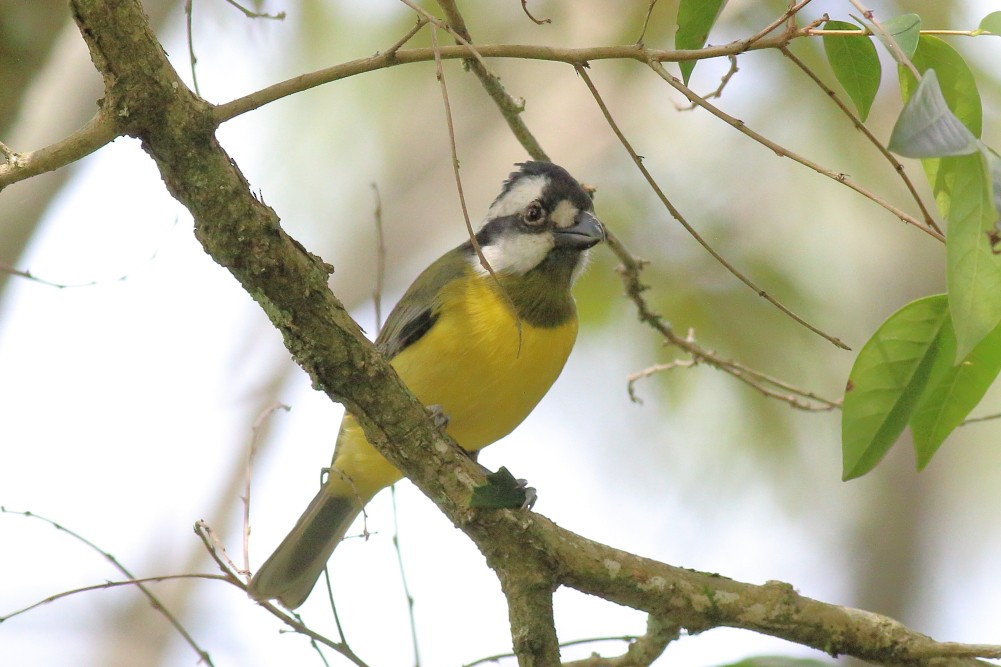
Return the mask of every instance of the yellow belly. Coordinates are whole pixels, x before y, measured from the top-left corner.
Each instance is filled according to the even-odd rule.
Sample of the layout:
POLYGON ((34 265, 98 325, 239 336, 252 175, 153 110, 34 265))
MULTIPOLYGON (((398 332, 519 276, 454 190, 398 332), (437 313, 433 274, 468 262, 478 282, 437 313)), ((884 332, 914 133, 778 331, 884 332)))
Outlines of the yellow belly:
MULTIPOLYGON (((524 420, 560 374, 576 339, 577 321, 573 316, 565 324, 552 328, 537 328, 522 322, 520 328, 507 301, 497 294, 491 277, 470 276, 467 280, 455 281, 444 290, 438 319, 423 337, 399 353, 391 363, 412 392, 424 405, 440 405, 449 419, 448 433, 466 450, 475 451, 505 436, 524 420)), ((379 490, 400 479, 402 475, 369 444, 353 417, 345 415, 332 468, 330 492, 356 494, 366 500, 379 490)))

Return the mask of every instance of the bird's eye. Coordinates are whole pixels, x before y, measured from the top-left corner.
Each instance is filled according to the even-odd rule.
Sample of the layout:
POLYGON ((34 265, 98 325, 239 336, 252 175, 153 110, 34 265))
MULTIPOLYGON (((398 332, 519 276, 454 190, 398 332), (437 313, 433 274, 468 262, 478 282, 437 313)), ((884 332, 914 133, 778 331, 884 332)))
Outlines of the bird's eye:
POLYGON ((539 202, 533 202, 524 210, 523 217, 524 221, 529 224, 537 224, 545 218, 545 211, 539 202))

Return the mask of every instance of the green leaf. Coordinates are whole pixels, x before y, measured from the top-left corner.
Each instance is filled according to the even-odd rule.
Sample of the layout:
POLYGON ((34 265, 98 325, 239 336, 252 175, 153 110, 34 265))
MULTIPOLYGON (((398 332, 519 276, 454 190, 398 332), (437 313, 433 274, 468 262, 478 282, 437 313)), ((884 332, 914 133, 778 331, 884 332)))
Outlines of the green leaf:
POLYGON ((983 146, 982 153, 987 163, 993 187, 993 196, 995 208, 1001 213, 1001 157, 991 149, 983 146))
MULTIPOLYGON (((973 75, 959 54, 942 40, 932 36, 922 36, 912 61, 919 71, 924 72, 931 68, 935 69, 940 88, 949 108, 976 138, 980 136, 982 123, 982 108, 973 75)), ((932 185, 938 207, 944 217, 948 216, 951 190, 948 185, 955 177, 946 170, 942 171, 942 160, 935 158, 921 160, 927 177, 932 185)), ((901 66, 898 70, 902 92, 905 100, 910 98, 919 85, 909 69, 901 66)))
MULTIPOLYGON (((982 132, 982 106, 974 75, 960 54, 946 42, 934 36, 924 35, 919 38, 917 49, 911 59, 918 71, 923 73, 930 69, 935 69, 941 89, 949 108, 978 139, 982 132)), ((901 83, 906 99, 917 86, 917 82, 909 70, 904 67, 901 72, 901 83)))
POLYGON ((524 507, 528 498, 525 485, 514 477, 505 467, 500 467, 497 472, 486 474, 487 483, 473 489, 473 493, 470 503, 470 507, 479 508, 504 509, 502 508, 516 509, 524 507))
POLYGON ((964 124, 949 109, 934 70, 927 70, 913 95, 907 101, 898 118, 890 137, 888 149, 905 157, 920 158, 939 157, 970 154, 978 149, 978 141, 964 124))
POLYGON ((931 459, 947 436, 960 424, 980 401, 1001 370, 1001 327, 997 328, 985 337, 959 365, 953 365, 956 347, 956 338, 950 322, 942 328, 939 339, 939 353, 932 368, 926 388, 910 420, 918 470, 923 469, 931 459))
POLYGON ((906 305, 888 318, 861 349, 850 373, 842 410, 843 479, 847 480, 861 476, 874 468, 897 439, 909 420, 926 385, 938 352, 937 340, 943 327, 948 321, 948 304, 945 294, 923 298, 906 305))
MULTIPOLYGON (((938 208, 948 222, 947 245, 947 277, 950 313, 957 338, 956 361, 962 359, 1001 322, 1001 257, 993 254, 990 234, 998 214, 994 205, 993 180, 1001 180, 998 163, 989 157, 985 147, 979 143, 980 153, 961 157, 925 158, 922 162, 936 197, 938 208)), ((944 98, 950 110, 975 138, 979 138, 982 127, 982 107, 974 76, 958 52, 940 39, 930 36, 921 36, 913 61, 919 71, 926 72, 934 68, 944 98)), ((916 92, 919 84, 908 70, 901 68, 901 87, 906 99, 916 92)))
MULTIPOLYGON (((708 37, 709 32, 726 3, 726 0, 680 0, 678 12, 678 28, 675 39, 675 45, 677 49, 699 49, 703 47, 708 37)), ((678 63, 686 86, 697 61, 691 60, 678 63)))
POLYGON ((1001 11, 996 11, 989 14, 982 19, 978 27, 979 30, 983 30, 991 33, 994 35, 1001 35, 1001 11))
POLYGON ((1001 320, 1001 256, 993 254, 990 235, 997 217, 990 178, 983 156, 978 153, 970 156, 943 159, 943 171, 951 175, 947 238, 947 282, 950 312, 956 334, 956 362, 966 357, 985 336, 996 328, 1001 320))
MULTIPOLYGON (((916 14, 910 13, 897 16, 883 22, 882 26, 889 35, 894 39, 898 46, 908 58, 912 58, 917 48, 920 35, 921 17, 916 14)), ((880 33, 875 33, 881 38, 880 33)))
MULTIPOLYGON (((867 117, 880 83, 881 69, 879 58, 871 39, 865 36, 824 35, 823 40, 825 52, 836 77, 851 99, 859 113, 860 118, 864 121, 867 117)), ((824 27, 829 30, 858 30, 858 26, 845 22, 828 20, 824 27)))

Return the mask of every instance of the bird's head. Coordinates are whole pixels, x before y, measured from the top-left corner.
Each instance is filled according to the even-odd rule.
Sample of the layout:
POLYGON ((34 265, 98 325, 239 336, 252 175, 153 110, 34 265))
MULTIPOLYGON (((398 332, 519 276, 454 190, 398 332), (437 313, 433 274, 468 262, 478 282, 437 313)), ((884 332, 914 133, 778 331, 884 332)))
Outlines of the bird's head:
MULTIPOLYGON (((605 238, 603 227, 594 214, 592 196, 564 168, 549 162, 532 161, 519 164, 519 170, 511 174, 489 209, 477 237, 485 258, 497 276, 517 277, 537 273, 568 288, 584 267, 588 250, 605 238)), ((478 268, 478 258, 471 258, 478 268)))

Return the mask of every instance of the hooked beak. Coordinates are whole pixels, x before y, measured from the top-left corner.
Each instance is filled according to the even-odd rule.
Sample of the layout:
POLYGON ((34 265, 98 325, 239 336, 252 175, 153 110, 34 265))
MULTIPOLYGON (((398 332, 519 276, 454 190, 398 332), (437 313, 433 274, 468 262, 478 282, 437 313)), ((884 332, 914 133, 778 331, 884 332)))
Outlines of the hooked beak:
POLYGON ((605 239, 605 233, 602 224, 593 214, 582 210, 577 216, 573 226, 561 229, 553 229, 556 248, 568 248, 583 251, 593 246, 605 239))

